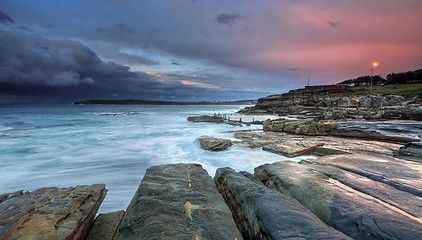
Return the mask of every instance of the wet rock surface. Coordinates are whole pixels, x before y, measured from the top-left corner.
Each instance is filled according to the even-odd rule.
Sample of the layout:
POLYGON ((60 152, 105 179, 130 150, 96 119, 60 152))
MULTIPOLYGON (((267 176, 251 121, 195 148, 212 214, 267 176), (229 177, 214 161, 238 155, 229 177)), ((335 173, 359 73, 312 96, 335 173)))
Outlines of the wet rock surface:
POLYGON ((242 234, 244 239, 288 239, 292 238, 303 239, 350 239, 350 238, 325 224, 296 200, 266 187, 249 173, 244 172, 238 173, 229 168, 219 168, 214 179, 219 191, 223 196, 230 207, 238 227, 242 234))
POLYGON ((296 120, 296 121, 281 119, 271 120, 269 119, 263 122, 263 130, 273 132, 283 132, 295 135, 318 136, 332 136, 382 141, 404 143, 420 141, 418 135, 422 130, 422 125, 416 121, 347 121, 341 122, 334 120, 304 121, 296 120))
POLYGON ((403 143, 414 142, 419 141, 418 135, 422 130, 422 123, 415 121, 370 121, 372 122, 364 121, 346 121, 334 128, 331 132, 331 136, 344 137, 349 137, 363 139, 369 139, 383 141, 398 142, 403 143))
POLYGON ((121 222, 125 213, 125 211, 121 210, 122 211, 111 212, 113 213, 99 214, 98 216, 95 220, 92 226, 86 239, 84 240, 112 240, 114 239, 121 222))
POLYGON ((209 116, 203 115, 205 116, 196 116, 188 117, 187 120, 191 122, 205 122, 220 123, 224 123, 225 121, 226 120, 222 117, 214 116, 209 116))
POLYGON ((413 160, 422 162, 422 142, 410 142, 412 143, 408 143, 399 149, 397 153, 396 151, 396 155, 405 157, 409 157, 413 160))
POLYGON ((349 172, 355 173, 373 180, 384 183, 406 192, 422 197, 422 165, 417 162, 408 161, 392 157, 382 156, 351 155, 350 155, 346 155, 342 156, 331 156, 313 160, 311 159, 305 160, 308 162, 331 166, 339 168, 349 172))
POLYGON ((418 239, 422 238, 421 201, 420 189, 422 185, 422 167, 420 163, 411 162, 389 157, 379 157, 363 155, 342 155, 338 156, 331 156, 313 160, 309 159, 299 163, 289 161, 263 165, 255 169, 255 176, 268 187, 273 188, 286 195, 296 199, 326 223, 355 239, 418 239))
POLYGON ((116 239, 217 239, 242 239, 233 219, 230 210, 225 203, 223 198, 218 192, 212 179, 200 165, 196 164, 172 164, 168 165, 155 166, 148 169, 134 197, 127 210, 127 213, 122 222, 116 239))
POLYGON ((293 135, 282 132, 264 132, 257 131, 253 132, 235 132, 234 136, 241 141, 242 144, 252 148, 257 148, 262 147, 264 150, 290 157, 314 154, 312 155, 323 156, 339 154, 352 154, 373 153, 391 156, 393 155, 393 151, 397 151, 402 145, 394 143, 390 143, 343 138, 339 138, 327 136, 305 136, 293 135))
POLYGON ((11 194, 5 194, 0 197, 0 239, 84 239, 90 228, 96 213, 107 192, 103 183, 89 186, 83 185, 67 188, 54 188, 56 187, 38 189, 32 192, 19 192, 11 194))
POLYGON ((225 150, 234 144, 232 142, 230 139, 225 139, 215 138, 207 136, 203 136, 198 139, 200 143, 201 148, 205 150, 216 151, 221 151, 225 150))

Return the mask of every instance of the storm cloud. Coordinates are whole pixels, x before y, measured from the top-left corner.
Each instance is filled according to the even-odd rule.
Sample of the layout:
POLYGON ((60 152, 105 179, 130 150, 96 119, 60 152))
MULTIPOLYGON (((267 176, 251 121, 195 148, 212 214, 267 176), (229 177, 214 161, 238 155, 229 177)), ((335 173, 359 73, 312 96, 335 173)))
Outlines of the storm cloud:
MULTIPOLYGON (((0 9, 20 26, 13 24, 5 16, 0 24, 0 29, 36 33, 43 38, 63 44, 65 49, 69 47, 64 39, 73 40, 91 50, 101 62, 96 65, 92 64, 84 70, 66 67, 68 71, 47 71, 43 67, 39 70, 45 78, 36 78, 35 70, 21 69, 14 65, 8 70, 15 82, 41 83, 45 86, 78 88, 83 85, 107 90, 107 94, 113 92, 107 86, 114 86, 119 90, 123 88, 111 84, 117 81, 137 89, 149 89, 157 94, 155 98, 180 97, 169 86, 185 91, 194 98, 203 97, 223 96, 223 100, 231 97, 242 98, 243 93, 252 93, 274 94, 305 86, 309 75, 315 84, 330 84, 368 74, 370 64, 375 60, 380 63, 376 73, 385 76, 390 73, 417 69, 421 67, 422 36, 419 26, 422 19, 422 5, 420 0, 386 1, 370 1, 358 0, 351 2, 317 1, 269 1, 265 4, 252 0, 244 0, 241 5, 234 1, 185 1, 163 0, 134 1, 130 0, 112 1, 90 0, 61 1, 43 0, 36 1, 14 0, 1 0, 0 9), (91 74, 101 68, 106 72, 111 71, 110 76, 116 73, 109 61, 115 62, 119 73, 127 74, 131 77, 107 78, 91 74), (157 87, 141 87, 146 79, 157 87), (34 79, 24 78, 27 74, 35 77, 34 79), (129 65, 131 69, 124 69, 123 64, 129 65), (220 81, 219 75, 224 76, 225 81, 220 81), (137 76, 141 71, 149 74, 137 76), (241 94, 235 96, 234 90, 241 94), (196 94, 202 91, 203 96, 196 94)), ((116 91, 123 98, 134 93, 131 87, 124 91, 116 91)), ((36 56, 44 56, 48 50, 37 50, 36 56)), ((62 47, 57 47, 58 54, 62 51, 62 47)), ((35 50, 28 46, 29 53, 35 50)))
POLYGON ((222 13, 218 15, 217 14, 216 20, 219 24, 223 24, 231 26, 240 18, 240 16, 236 14, 230 14, 222 13))
POLYGON ((1 11, 0 12, 0 22, 5 23, 14 23, 14 20, 8 15, 1 11))
POLYGON ((183 74, 174 79, 170 76, 159 76, 137 71, 131 71, 129 67, 113 62, 105 62, 91 49, 79 42, 66 40, 49 40, 38 35, 12 31, 0 30, 0 100, 16 98, 20 96, 28 101, 36 101, 40 99, 59 101, 73 101, 90 98, 123 99, 135 98, 139 99, 191 101, 200 100, 209 100, 215 97, 222 98, 225 92, 206 84, 188 84, 178 79, 188 79, 192 82, 205 79, 201 78, 193 78, 183 74))

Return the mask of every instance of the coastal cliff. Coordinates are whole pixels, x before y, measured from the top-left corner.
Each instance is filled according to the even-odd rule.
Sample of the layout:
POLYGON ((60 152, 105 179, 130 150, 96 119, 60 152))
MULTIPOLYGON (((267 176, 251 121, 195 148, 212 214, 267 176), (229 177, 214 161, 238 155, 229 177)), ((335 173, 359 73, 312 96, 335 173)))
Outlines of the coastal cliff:
POLYGON ((352 119, 381 120, 422 120, 422 92, 416 95, 404 96, 387 92, 380 94, 345 89, 323 90, 312 90, 299 89, 292 90, 287 93, 260 98, 254 107, 248 107, 238 112, 244 114, 272 114, 281 116, 296 115, 305 118, 312 118, 321 120, 326 119, 352 119))

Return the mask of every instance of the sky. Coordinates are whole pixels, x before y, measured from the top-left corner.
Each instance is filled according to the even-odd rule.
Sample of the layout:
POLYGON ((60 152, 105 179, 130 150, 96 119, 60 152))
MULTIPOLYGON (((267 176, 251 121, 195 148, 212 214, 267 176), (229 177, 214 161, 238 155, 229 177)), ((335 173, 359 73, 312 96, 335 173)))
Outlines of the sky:
POLYGON ((86 99, 135 99, 177 101, 219 101, 253 99, 273 94, 278 94, 306 86, 309 78, 311 85, 331 84, 370 74, 372 62, 379 62, 373 74, 384 77, 391 72, 404 72, 422 68, 422 0, 305 0, 301 1, 289 0, 212 0, 71 0, 0 0, 0 103, 25 102, 69 102, 86 99))

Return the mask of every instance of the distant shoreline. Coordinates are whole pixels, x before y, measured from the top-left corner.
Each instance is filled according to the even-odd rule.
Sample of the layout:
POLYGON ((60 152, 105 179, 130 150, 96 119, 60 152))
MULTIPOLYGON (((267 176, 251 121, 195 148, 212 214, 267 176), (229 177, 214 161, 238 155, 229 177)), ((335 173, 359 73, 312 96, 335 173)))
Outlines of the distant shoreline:
POLYGON ((190 102, 181 102, 163 101, 141 100, 137 100, 132 99, 128 100, 86 100, 74 102, 73 105, 110 105, 255 105, 257 102, 257 100, 250 100, 228 101, 212 101, 190 102))

